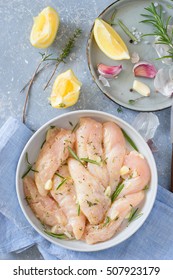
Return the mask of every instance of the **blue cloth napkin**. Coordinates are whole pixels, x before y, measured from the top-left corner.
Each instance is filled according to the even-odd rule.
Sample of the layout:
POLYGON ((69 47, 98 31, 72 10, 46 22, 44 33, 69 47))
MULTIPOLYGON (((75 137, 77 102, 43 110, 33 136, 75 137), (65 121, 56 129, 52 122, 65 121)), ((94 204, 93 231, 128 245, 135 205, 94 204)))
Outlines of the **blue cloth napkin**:
POLYGON ((0 253, 8 253, 14 251, 21 251, 35 244, 45 259, 64 259, 68 260, 87 259, 103 259, 101 260, 112 259, 118 260, 127 259, 173 259, 173 194, 161 187, 159 187, 156 201, 153 210, 144 224, 133 236, 124 242, 117 246, 103 251, 88 253, 84 253, 67 250, 58 246, 52 244, 39 235, 29 224, 25 218, 21 210, 16 196, 15 177, 17 163, 22 150, 32 134, 32 133, 27 127, 17 120, 11 117, 3 126, 0 130, 0 253))

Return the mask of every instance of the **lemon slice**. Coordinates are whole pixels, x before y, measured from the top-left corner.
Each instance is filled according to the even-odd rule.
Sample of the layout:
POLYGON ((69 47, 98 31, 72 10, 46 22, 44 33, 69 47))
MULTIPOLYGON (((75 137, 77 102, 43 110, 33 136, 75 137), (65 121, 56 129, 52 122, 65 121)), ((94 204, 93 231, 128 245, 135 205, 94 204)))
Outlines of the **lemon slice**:
POLYGON ((124 42, 116 31, 107 23, 103 20, 98 18, 95 20, 94 31, 94 36, 97 44, 101 51, 110 58, 116 60, 130 59, 129 53, 127 48, 124 42))
POLYGON ((51 7, 47 7, 41 11, 38 16, 34 18, 34 23, 31 32, 30 37, 30 41, 33 46, 37 48, 46 48, 50 46, 53 42, 55 38, 59 26, 59 22, 60 22, 58 13, 52 8, 51 7))
POLYGON ((81 89, 82 84, 77 78, 71 69, 63 73, 57 76, 57 77, 53 85, 52 91, 50 99, 52 107, 62 109, 62 108, 66 108, 75 105, 78 100, 80 92, 80 87, 81 89))

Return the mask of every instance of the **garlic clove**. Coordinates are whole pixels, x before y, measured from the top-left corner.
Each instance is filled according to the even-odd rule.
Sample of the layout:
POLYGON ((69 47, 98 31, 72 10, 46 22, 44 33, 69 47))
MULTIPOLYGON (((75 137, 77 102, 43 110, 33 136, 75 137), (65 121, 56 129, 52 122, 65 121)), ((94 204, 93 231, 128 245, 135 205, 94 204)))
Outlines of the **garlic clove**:
POLYGON ((157 71, 153 64, 143 61, 140 62, 134 65, 133 70, 134 75, 137 76, 148 78, 154 78, 156 76, 157 72, 157 71))
POLYGON ((51 190, 53 186, 53 184, 51 179, 49 179, 46 183, 44 187, 46 191, 47 190, 51 190))
POLYGON ((106 78, 113 78, 119 75, 119 74, 122 70, 122 65, 114 66, 110 66, 103 64, 99 64, 97 67, 99 74, 106 78))
POLYGON ((145 84, 139 81, 135 80, 134 79, 133 86, 133 90, 134 90, 140 94, 144 96, 149 96, 150 94, 150 88, 145 84))

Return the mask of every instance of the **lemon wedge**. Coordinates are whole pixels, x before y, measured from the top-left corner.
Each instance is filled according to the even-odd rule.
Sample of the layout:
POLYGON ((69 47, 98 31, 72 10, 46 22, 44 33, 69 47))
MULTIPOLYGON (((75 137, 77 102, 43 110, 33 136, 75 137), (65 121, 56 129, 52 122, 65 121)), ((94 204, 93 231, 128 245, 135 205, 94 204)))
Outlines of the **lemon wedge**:
POLYGON ((57 76, 57 77, 53 85, 52 92, 50 98, 51 103, 52 107, 61 109, 69 107, 75 105, 78 100, 80 92, 80 87, 81 89, 82 84, 77 78, 71 69, 63 73, 57 76))
POLYGON ((33 46, 37 48, 46 48, 50 46, 53 42, 55 38, 59 25, 60 20, 59 17, 58 13, 54 9, 50 7, 45 7, 38 16, 34 18, 34 23, 31 32, 30 37, 30 41, 33 46))
POLYGON ((110 58, 116 60, 130 59, 129 53, 127 48, 124 42, 116 31, 107 23, 103 20, 98 18, 95 20, 94 29, 94 37, 98 46, 102 52, 110 58))

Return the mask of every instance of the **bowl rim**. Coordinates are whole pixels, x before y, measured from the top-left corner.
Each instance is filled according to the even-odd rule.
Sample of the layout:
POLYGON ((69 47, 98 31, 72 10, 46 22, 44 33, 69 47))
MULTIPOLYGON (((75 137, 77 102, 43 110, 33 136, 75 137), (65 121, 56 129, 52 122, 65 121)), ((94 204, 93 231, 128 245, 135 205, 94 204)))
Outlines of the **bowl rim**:
POLYGON ((41 126, 31 137, 24 147, 18 161, 16 172, 16 191, 19 204, 22 211, 25 217, 29 223, 37 232, 39 234, 44 238, 50 242, 58 246, 62 247, 66 249, 81 252, 92 252, 104 250, 118 245, 129 238, 138 230, 139 230, 148 217, 154 205, 155 200, 156 198, 158 187, 158 175, 155 160, 152 153, 147 144, 137 130, 133 128, 130 124, 118 117, 108 113, 102 111, 94 110, 75 110, 77 111, 68 112, 54 118, 50 120, 41 126), (144 220, 138 224, 133 228, 128 236, 121 239, 118 243, 114 244, 106 244, 106 242, 101 242, 94 245, 101 245, 100 248, 96 248, 92 245, 87 245, 89 246, 88 250, 87 248, 82 249, 78 248, 73 248, 69 246, 68 245, 68 240, 66 245, 59 243, 58 244, 55 240, 44 233, 33 223, 29 216, 26 212, 23 206, 23 202, 20 193, 19 188, 20 190, 20 186, 19 180, 21 176, 20 173, 20 168, 23 157, 26 152, 27 148, 29 147, 31 142, 35 139, 40 132, 49 126, 54 122, 64 117, 68 117, 69 116, 78 114, 80 115, 81 113, 89 116, 91 114, 97 114, 101 116, 106 117, 112 118, 116 121, 120 122, 121 123, 127 127, 133 132, 138 135, 138 136, 143 143, 146 149, 149 151, 151 158, 153 166, 152 167, 152 174, 154 174, 155 182, 155 186, 154 193, 150 200, 150 205, 149 205, 147 213, 144 220))

